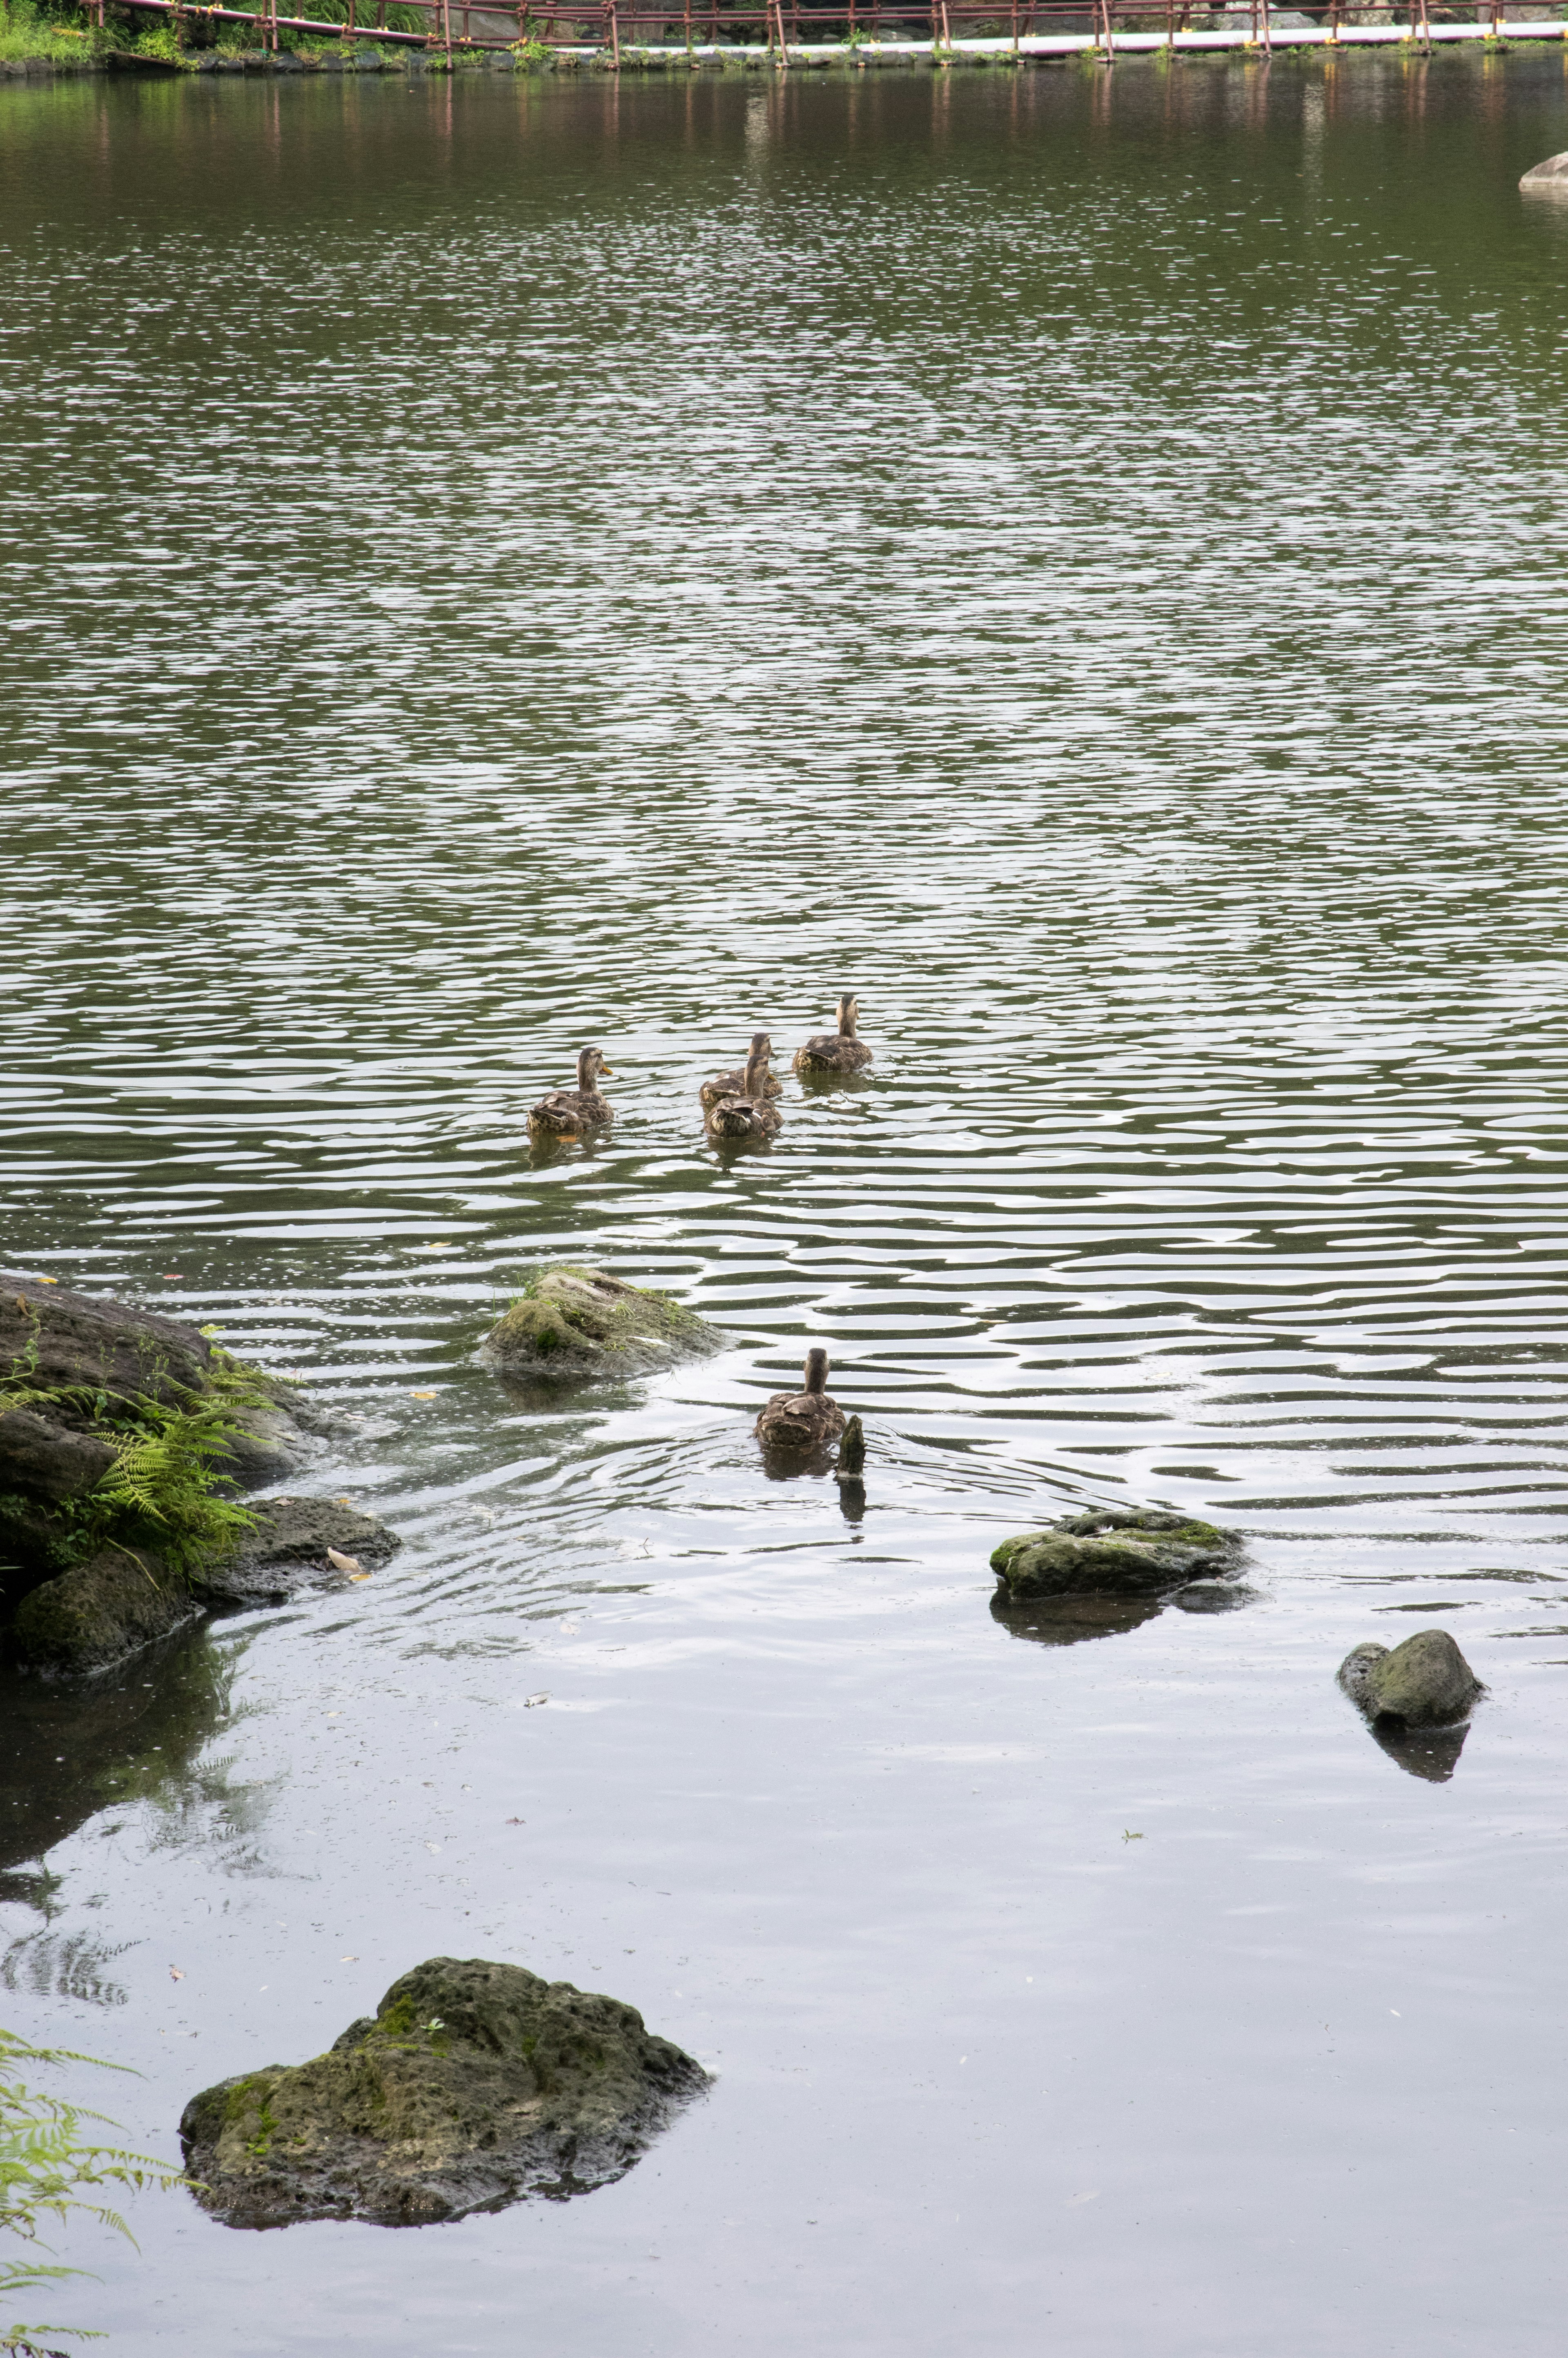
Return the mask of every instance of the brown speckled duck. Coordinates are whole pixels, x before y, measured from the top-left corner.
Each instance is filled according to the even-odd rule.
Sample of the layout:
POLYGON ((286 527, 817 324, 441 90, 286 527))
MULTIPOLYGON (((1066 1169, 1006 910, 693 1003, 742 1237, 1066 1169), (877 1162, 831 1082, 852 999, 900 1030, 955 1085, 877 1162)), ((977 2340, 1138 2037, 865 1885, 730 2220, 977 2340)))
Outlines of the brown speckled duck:
MULTIPOLYGON (((705 1109, 711 1108, 724 1096, 741 1096, 745 1094, 745 1066, 718 1074, 700 1087, 699 1098, 705 1109)), ((747 1060, 761 1055, 766 1070, 771 1055, 771 1038, 765 1032, 757 1032, 752 1036, 747 1060)), ((768 1071, 763 1092, 769 1098, 782 1095, 782 1083, 768 1071)))
POLYGON ((863 1069, 872 1063, 872 1051, 857 1036, 858 1003, 855 994, 846 993, 839 999, 837 1013, 837 1033, 813 1034, 795 1054, 792 1067, 799 1075, 850 1073, 863 1069))
POLYGON ((828 1354, 822 1346, 811 1347, 805 1361, 803 1390, 799 1393, 773 1395, 756 1418, 755 1433, 767 1448, 806 1452, 817 1449, 845 1431, 845 1414, 825 1389, 828 1372, 828 1354))
POLYGON ((708 1107, 705 1124, 708 1133, 716 1139, 733 1140, 773 1137, 782 1127, 782 1114, 767 1101, 768 1050, 754 1045, 745 1067, 741 1093, 722 1095, 708 1107))
POLYGON ((600 1049, 591 1045, 580 1050, 578 1061, 578 1085, 575 1089, 553 1091, 539 1101, 528 1114, 528 1129, 532 1137, 570 1139, 611 1122, 613 1109, 596 1086, 599 1076, 613 1076, 600 1049))

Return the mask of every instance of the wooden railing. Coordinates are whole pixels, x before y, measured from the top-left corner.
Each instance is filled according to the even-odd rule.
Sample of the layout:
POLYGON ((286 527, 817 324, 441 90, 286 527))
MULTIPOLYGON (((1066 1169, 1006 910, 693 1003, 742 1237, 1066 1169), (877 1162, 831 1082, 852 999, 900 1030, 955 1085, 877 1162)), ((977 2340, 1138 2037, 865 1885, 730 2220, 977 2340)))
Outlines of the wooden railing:
POLYGON ((1108 63, 1129 35, 1141 50, 1153 46, 1216 47, 1244 43, 1262 50, 1304 41, 1409 41, 1429 49, 1434 38, 1568 39, 1568 21, 1509 21, 1498 0, 1405 0, 1394 23, 1369 26, 1362 20, 1384 12, 1338 0, 1314 6, 1311 27, 1277 26, 1271 0, 1220 12, 1187 0, 839 0, 832 6, 801 5, 801 0, 754 0, 734 6, 722 0, 517 0, 509 7, 490 0, 395 0, 427 19, 423 32, 387 27, 388 0, 349 0, 346 22, 281 14, 275 0, 254 8, 189 6, 185 0, 124 0, 124 5, 174 19, 187 30, 239 24, 260 27, 266 48, 276 50, 283 34, 460 53, 538 42, 548 48, 598 51, 618 66, 623 48, 709 51, 735 45, 763 50, 782 68, 791 63, 791 52, 827 44, 852 53, 865 44, 916 44, 939 55, 972 39, 1021 53, 1044 43, 1097 51, 1108 63))

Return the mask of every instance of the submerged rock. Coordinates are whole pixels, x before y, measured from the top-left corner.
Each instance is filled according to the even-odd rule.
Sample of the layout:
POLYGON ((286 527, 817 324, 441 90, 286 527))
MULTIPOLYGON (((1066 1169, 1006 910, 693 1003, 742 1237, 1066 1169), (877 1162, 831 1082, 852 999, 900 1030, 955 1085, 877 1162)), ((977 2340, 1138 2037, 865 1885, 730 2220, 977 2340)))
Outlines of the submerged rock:
POLYGON ((402 1545, 401 1538, 378 1519, 328 1499, 278 1498, 250 1502, 255 1527, 242 1536, 232 1553, 217 1560, 203 1572, 198 1584, 202 1598, 217 1604, 245 1605, 281 1601, 303 1588, 342 1585, 352 1576, 330 1562, 330 1550, 354 1560, 367 1574, 386 1562, 402 1545))
POLYGON ((1004 1539, 992 1552, 989 1563, 1007 1598, 1158 1594, 1204 1574, 1222 1574, 1237 1568, 1244 1550, 1239 1535, 1166 1509, 1107 1508, 1064 1518, 1045 1529, 1004 1539))
POLYGON ((677 2104, 707 2086, 704 2069, 672 2043, 650 2034, 632 2006, 507 1964, 436 1957, 394 1982, 374 2016, 354 2022, 325 2054, 299 2066, 272 2066, 221 2082, 191 2099, 179 2124, 186 2160, 201 2206, 232 2226, 260 2228, 330 2216, 402 2226, 459 2218, 477 2208, 538 2192, 558 2197, 589 2190, 623 2175, 677 2104))
POLYGON ((1519 184, 1521 192, 1568 198, 1568 151, 1563 151, 1550 157, 1531 168, 1522 176, 1519 184))
POLYGON ((1442 1628, 1418 1632, 1392 1650, 1369 1641, 1354 1648, 1340 1666, 1337 1676, 1340 1686, 1370 1719, 1395 1721, 1407 1727, 1448 1725, 1466 1718, 1483 1689, 1452 1636, 1442 1628))
POLYGON ((638 1374, 723 1347, 726 1338, 720 1332, 664 1293, 635 1288, 600 1271, 576 1265, 559 1265, 539 1271, 481 1344, 481 1357, 504 1376, 556 1384, 638 1374))

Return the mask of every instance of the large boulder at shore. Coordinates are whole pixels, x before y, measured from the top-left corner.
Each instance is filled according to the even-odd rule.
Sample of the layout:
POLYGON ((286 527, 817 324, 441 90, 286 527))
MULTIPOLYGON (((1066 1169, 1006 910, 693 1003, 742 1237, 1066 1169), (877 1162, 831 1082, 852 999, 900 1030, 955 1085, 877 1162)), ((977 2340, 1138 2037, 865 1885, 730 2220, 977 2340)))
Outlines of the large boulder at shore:
POLYGON ((101 1671, 211 1610, 279 1603, 304 1588, 344 1588, 355 1575, 331 1561, 330 1548, 370 1574, 402 1545, 399 1537, 377 1520, 330 1501, 282 1498, 252 1502, 253 1527, 195 1569, 178 1569, 154 1546, 109 1543, 31 1589, 17 1606, 5 1635, 9 1658, 24 1668, 62 1675, 101 1671))
POLYGON ((198 2201, 230 2226, 262 2228, 321 2218, 355 2218, 393 2226, 446 2220, 535 2191, 556 2197, 589 2190, 624 2174, 676 2106, 708 2084, 703 2068, 672 2043, 650 2034, 632 2006, 504 1963, 435 1957, 394 1982, 373 2016, 352 2023, 327 2053, 298 2066, 273 2065, 225 2081, 194 2097, 184 2112, 179 2131, 198 2201))
POLYGON ((724 1347, 725 1336, 665 1293, 636 1288, 600 1270, 578 1265, 558 1265, 539 1270, 480 1345, 482 1360, 508 1378, 556 1384, 637 1375, 724 1347))
POLYGON ((81 1294, 37 1277, 0 1274, 0 1628, 9 1657, 31 1669, 95 1671, 174 1630, 212 1603, 251 1602, 287 1593, 311 1574, 335 1577, 326 1549, 380 1562, 396 1542, 379 1525, 323 1502, 272 1501, 247 1514, 237 1501, 260 1480, 298 1468, 328 1423, 285 1381, 236 1363, 194 1326, 155 1311, 81 1294))
MULTIPOLYGON (((59 1486, 69 1475, 49 1455, 32 1428, 12 1420, 29 1415, 52 1430, 58 1450, 64 1435, 91 1434, 103 1419, 92 1404, 99 1394, 109 1405, 145 1398, 171 1408, 208 1396, 232 1362, 194 1325, 121 1301, 86 1296, 38 1278, 0 1271, 0 1368, 10 1371, 0 1387, 0 1490, 53 1500, 71 1494, 59 1486)), ((293 1471, 311 1455, 311 1436, 323 1423, 295 1385, 247 1368, 251 1401, 235 1410, 220 1470, 238 1490, 252 1489, 293 1471)))
POLYGON ((1406 1727, 1449 1725, 1465 1719, 1484 1690, 1450 1633, 1439 1628, 1417 1632, 1392 1650, 1368 1640, 1351 1650, 1336 1673, 1340 1686, 1371 1719, 1396 1722, 1406 1727))
POLYGON ((1245 1549, 1238 1534, 1176 1512, 1152 1509, 1106 1508, 1066 1517, 1043 1529, 1003 1540, 991 1553, 990 1565, 999 1581, 998 1602, 1056 1595, 1121 1595, 1159 1594, 1203 1575, 1223 1574, 1237 1569, 1245 1549))

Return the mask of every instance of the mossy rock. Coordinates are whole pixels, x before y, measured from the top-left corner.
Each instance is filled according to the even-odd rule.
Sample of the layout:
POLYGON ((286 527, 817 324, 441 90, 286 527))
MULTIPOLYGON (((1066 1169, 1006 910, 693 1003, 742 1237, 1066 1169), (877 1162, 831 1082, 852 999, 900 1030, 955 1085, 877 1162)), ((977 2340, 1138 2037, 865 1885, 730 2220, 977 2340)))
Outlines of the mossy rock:
POLYGON ((1342 1688, 1371 1719, 1411 1727, 1452 1725, 1465 1719, 1484 1690, 1451 1634, 1443 1628, 1419 1631, 1391 1650, 1370 1640, 1353 1649, 1340 1666, 1336 1678, 1342 1688))
POLYGON ((250 1606, 284 1601, 304 1588, 347 1586, 351 1576, 331 1563, 329 1550, 355 1560, 366 1574, 383 1566, 402 1545, 401 1538, 378 1519, 330 1499, 277 1498, 251 1500, 252 1528, 241 1535, 234 1548, 194 1576, 204 1601, 218 1606, 250 1606))
POLYGON ((1065 1518, 1046 1528, 1004 1539, 992 1552, 989 1563, 1000 1583, 999 1601, 1055 1595, 1111 1595, 1156 1594, 1202 1575, 1224 1574, 1237 1568, 1244 1550, 1239 1535, 1179 1513, 1152 1509, 1103 1509, 1065 1518))
POLYGON ((708 2084, 703 2068, 672 2043, 650 2034, 632 2006, 507 1964, 436 1957, 394 1982, 374 2015, 353 2023, 327 2053, 297 2067, 273 2065, 220 2083, 191 2099, 179 2125, 187 2162, 203 2207, 230 2225, 262 2228, 317 2218, 356 2218, 395 2226, 447 2220, 535 2191, 557 2197, 589 2190, 624 2174, 676 2105, 708 2084))
POLYGON ((128 1550, 106 1545, 81 1563, 35 1587, 22 1599, 8 1633, 8 1651, 26 1668, 59 1673, 80 1673, 103 1670, 165 1637, 197 1617, 202 1607, 187 1582, 149 1549, 128 1550))
POLYGON ((555 1384, 639 1374, 724 1347, 725 1336, 664 1293, 639 1289, 594 1268, 562 1264, 538 1270, 481 1345, 481 1357, 505 1376, 555 1384))

